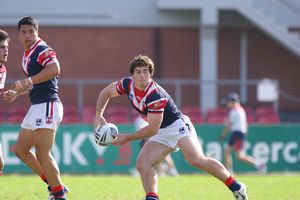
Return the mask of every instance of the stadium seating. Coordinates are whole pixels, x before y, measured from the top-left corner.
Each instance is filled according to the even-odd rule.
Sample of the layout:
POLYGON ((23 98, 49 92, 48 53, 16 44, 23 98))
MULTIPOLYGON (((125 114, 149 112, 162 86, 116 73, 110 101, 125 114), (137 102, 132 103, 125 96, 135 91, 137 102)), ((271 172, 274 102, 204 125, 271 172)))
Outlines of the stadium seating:
MULTIPOLYGON (((205 122, 209 124, 222 124, 228 115, 228 109, 221 107, 217 108, 208 110, 205 121, 198 106, 186 106, 181 109, 182 113, 188 115, 194 124, 201 124, 205 122)), ((277 112, 271 107, 258 107, 255 111, 251 108, 247 107, 244 107, 247 117, 248 123, 271 124, 276 124, 280 122, 279 116, 277 112)), ((112 123, 120 123, 124 124, 133 123, 138 114, 135 110, 129 109, 125 106, 116 105, 114 106, 108 106, 105 112, 105 116, 106 120, 112 123)), ((65 106, 64 111, 64 116, 63 123, 93 123, 95 115, 95 106, 88 106, 83 109, 82 117, 81 120, 76 106, 65 106)), ((27 110, 23 112, 23 116, 14 110, 23 110, 25 109, 15 108, 8 112, 8 123, 17 123, 21 122, 27 110), (14 113, 13 115, 9 113, 14 113)))
POLYGON ((224 116, 211 116, 207 118, 206 122, 209 124, 223 124, 226 117, 224 116))
POLYGON ((255 122, 253 115, 250 115, 246 114, 247 116, 247 122, 250 124, 255 122))
POLYGON ((280 122, 280 120, 278 116, 274 115, 272 116, 264 116, 257 118, 256 122, 259 124, 279 124, 280 122))
POLYGON ((227 117, 228 113, 228 110, 226 108, 218 107, 219 108, 210 109, 207 111, 207 115, 206 113, 207 118, 216 117, 227 117))
POLYGON ((139 113, 134 109, 130 109, 129 116, 130 122, 133 123, 134 123, 136 119, 139 115, 139 113))
MULTIPOLYGON (((130 113, 128 108, 124 106, 108 106, 105 111, 104 114, 106 120, 111 123, 129 123, 130 121, 130 117, 129 113, 130 113)), ((84 123, 94 123, 95 116, 96 112, 96 107, 94 106, 87 106, 83 108, 82 118, 81 122, 84 123)))
POLYGON ((245 106, 244 109, 246 113, 247 118, 247 122, 250 123, 254 123, 255 119, 254 121, 254 112, 252 108, 248 107, 245 106))
POLYGON ((218 107, 220 108, 210 109, 208 110, 206 116, 206 122, 209 124, 217 124, 224 123, 225 118, 229 117, 228 116, 228 110, 225 108, 224 108, 218 107))
POLYGON ((203 122, 203 117, 201 113, 200 108, 197 106, 186 106, 181 109, 181 111, 182 113, 188 116, 189 116, 189 117, 192 122, 192 123, 197 124, 202 124, 203 122))
POLYGON ((278 115, 276 111, 275 112, 274 108, 270 107, 258 107, 255 111, 256 118, 257 117, 269 115, 278 115))
POLYGON ((68 106, 64 106, 64 114, 62 122, 64 124, 71 124, 78 123, 80 122, 80 118, 78 114, 77 107, 75 106, 70 106, 66 105, 68 106))
POLYGON ((94 123, 95 116, 96 112, 96 107, 94 106, 87 106, 83 108, 82 119, 82 123, 86 123, 91 124, 89 123, 94 123))
POLYGON ((1 109, 0 112, 0 124, 5 122, 5 114, 1 109))
POLYGON ((105 111, 105 115, 110 116, 120 115, 124 115, 128 116, 129 114, 129 109, 127 107, 123 106, 119 106, 113 105, 115 106, 111 105, 113 106, 108 106, 105 111))
POLYGON ((254 112, 252 108, 251 107, 247 107, 245 106, 243 107, 248 117, 249 116, 254 115, 254 112))
POLYGON ((273 109, 275 108, 269 107, 258 107, 255 112, 256 122, 260 124, 276 124, 280 122, 279 114, 273 109))
POLYGON ((204 121, 203 117, 201 116, 203 115, 188 115, 190 119, 193 124, 202 124, 204 121))
POLYGON ((112 116, 110 116, 106 117, 107 122, 117 124, 126 124, 130 123, 129 117, 126 115, 127 116, 121 115, 118 116, 116 115, 112 116))
POLYGON ((9 107, 7 110, 7 114, 6 112, 7 116, 6 121, 8 123, 16 124, 14 123, 21 123, 27 112, 29 108, 28 108, 24 106, 13 106, 15 107, 9 107))
POLYGON ((116 105, 118 106, 114 105, 115 106, 111 105, 113 106, 108 106, 105 111, 104 115, 107 121, 111 123, 116 123, 116 124, 120 123, 124 124, 124 123, 126 124, 130 122, 129 117, 129 113, 130 113, 128 108, 124 106, 116 105))

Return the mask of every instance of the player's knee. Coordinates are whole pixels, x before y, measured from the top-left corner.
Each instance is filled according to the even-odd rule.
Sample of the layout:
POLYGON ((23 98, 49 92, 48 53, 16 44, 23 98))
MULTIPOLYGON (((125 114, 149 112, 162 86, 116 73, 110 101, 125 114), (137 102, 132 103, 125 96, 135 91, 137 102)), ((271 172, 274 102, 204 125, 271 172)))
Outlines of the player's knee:
POLYGON ((16 145, 15 154, 16 156, 22 160, 22 159, 24 156, 24 150, 17 146, 16 145))
POLYGON ((136 168, 138 171, 140 173, 146 169, 145 167, 146 166, 141 163, 136 163, 136 168))
POLYGON ((228 147, 226 148, 225 149, 225 154, 230 154, 231 153, 231 149, 228 147))
POLYGON ((152 167, 150 163, 146 161, 148 160, 139 158, 136 163, 136 168, 139 172, 147 170, 147 169, 152 167))
POLYGON ((138 159, 136 163, 136 168, 139 172, 143 170, 145 167, 145 162, 143 160, 139 159, 138 159))
POLYGON ((243 160, 244 156, 244 154, 240 153, 236 153, 236 159, 240 161, 241 160, 243 160))
POLYGON ((199 168, 200 168, 202 169, 204 165, 205 161, 205 157, 194 157, 187 159, 188 163, 192 166, 199 168))
POLYGON ((197 166, 199 165, 198 161, 194 160, 188 160, 188 163, 192 166, 198 167, 197 166))

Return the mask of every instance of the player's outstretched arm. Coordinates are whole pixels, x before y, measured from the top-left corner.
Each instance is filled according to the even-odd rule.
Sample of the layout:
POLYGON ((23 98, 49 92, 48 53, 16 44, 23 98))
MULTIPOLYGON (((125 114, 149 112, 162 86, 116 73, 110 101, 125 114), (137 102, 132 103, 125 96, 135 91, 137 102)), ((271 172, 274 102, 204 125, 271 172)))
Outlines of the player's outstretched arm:
POLYGON ((110 98, 114 97, 119 96, 119 94, 116 89, 116 86, 117 82, 114 82, 104 88, 99 94, 97 101, 96 107, 96 111, 95 128, 96 128, 101 125, 107 123, 104 117, 103 116, 105 109, 108 103, 110 98))

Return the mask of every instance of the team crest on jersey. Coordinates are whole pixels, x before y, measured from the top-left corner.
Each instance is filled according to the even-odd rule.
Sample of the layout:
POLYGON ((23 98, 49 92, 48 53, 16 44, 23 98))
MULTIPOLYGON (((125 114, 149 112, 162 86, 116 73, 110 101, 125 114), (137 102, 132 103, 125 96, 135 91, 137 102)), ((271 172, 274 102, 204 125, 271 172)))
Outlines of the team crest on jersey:
POLYGON ((162 101, 159 102, 154 104, 152 108, 154 109, 158 108, 162 105, 162 101))
POLYGON ((36 119, 36 125, 39 126, 42 124, 42 119, 36 119))
POLYGON ((49 124, 53 123, 53 118, 51 116, 47 116, 49 117, 46 117, 46 123, 49 124))

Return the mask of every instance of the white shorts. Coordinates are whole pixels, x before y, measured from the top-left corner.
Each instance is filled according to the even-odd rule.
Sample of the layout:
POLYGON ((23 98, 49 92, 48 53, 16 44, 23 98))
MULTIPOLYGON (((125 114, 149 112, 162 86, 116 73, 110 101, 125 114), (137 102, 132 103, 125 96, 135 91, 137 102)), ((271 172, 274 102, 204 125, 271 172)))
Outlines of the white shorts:
POLYGON ((183 116, 183 118, 181 119, 176 120, 173 124, 169 125, 168 127, 159 129, 158 133, 150 138, 149 137, 149 141, 153 141, 166 145, 166 146, 174 149, 179 150, 178 146, 178 142, 181 138, 186 137, 195 137, 195 139, 197 139, 197 135, 194 127, 190 120, 188 116, 183 116))
POLYGON ((25 129, 35 130, 41 128, 53 129, 56 130, 62 120, 63 116, 63 106, 61 102, 45 102, 47 103, 34 104, 32 105, 24 118, 21 124, 21 127, 25 129))

